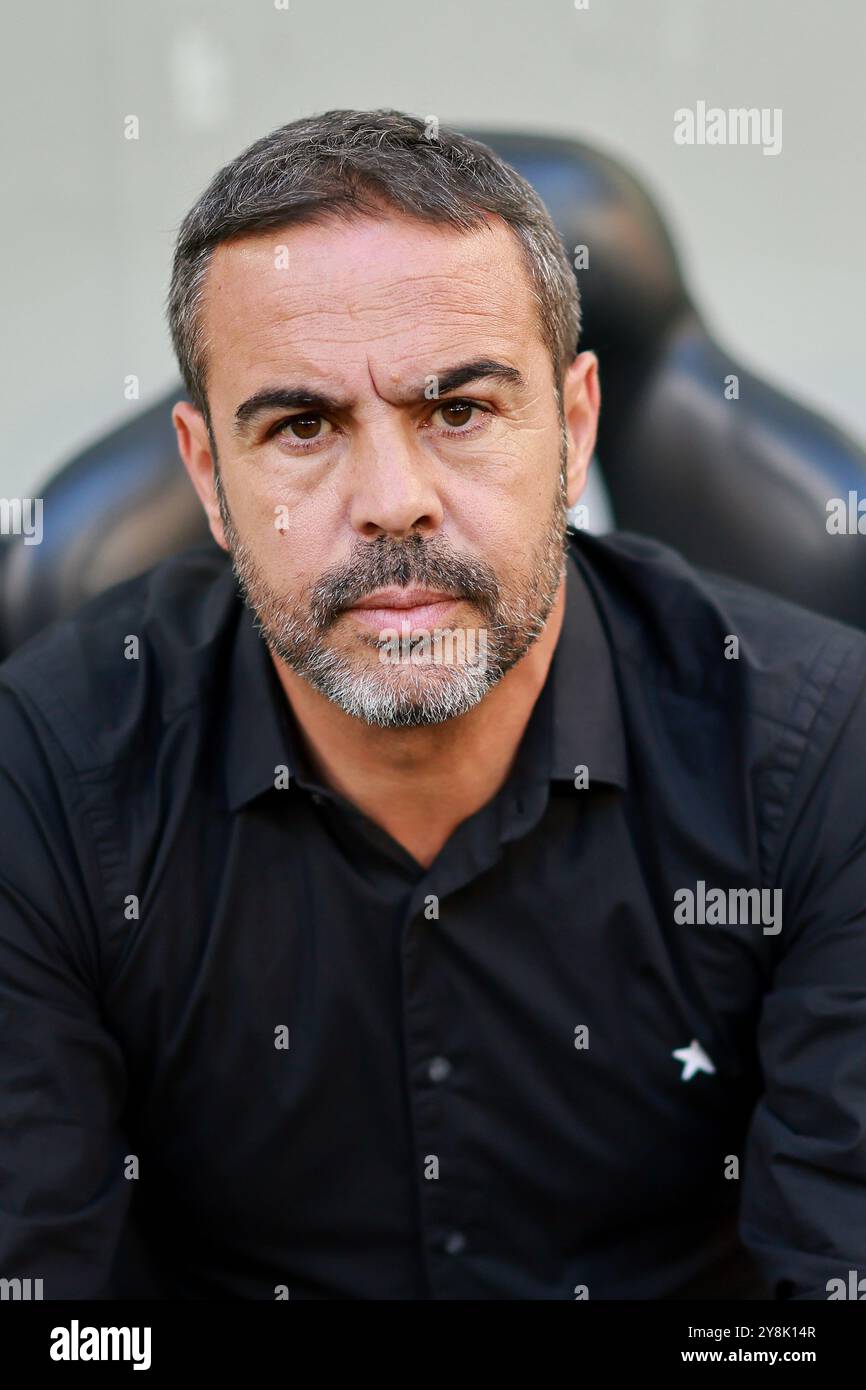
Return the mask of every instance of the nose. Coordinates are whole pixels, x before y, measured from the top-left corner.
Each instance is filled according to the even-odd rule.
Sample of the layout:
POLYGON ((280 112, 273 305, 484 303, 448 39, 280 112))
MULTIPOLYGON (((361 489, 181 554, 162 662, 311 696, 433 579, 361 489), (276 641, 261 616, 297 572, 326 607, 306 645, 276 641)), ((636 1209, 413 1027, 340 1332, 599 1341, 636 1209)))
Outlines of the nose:
POLYGON ((375 539, 379 534, 401 539, 412 532, 433 533, 442 525, 443 509, 434 475, 435 465, 409 433, 415 427, 405 421, 383 422, 380 417, 375 426, 358 438, 351 479, 350 521, 357 533, 367 539, 375 539))

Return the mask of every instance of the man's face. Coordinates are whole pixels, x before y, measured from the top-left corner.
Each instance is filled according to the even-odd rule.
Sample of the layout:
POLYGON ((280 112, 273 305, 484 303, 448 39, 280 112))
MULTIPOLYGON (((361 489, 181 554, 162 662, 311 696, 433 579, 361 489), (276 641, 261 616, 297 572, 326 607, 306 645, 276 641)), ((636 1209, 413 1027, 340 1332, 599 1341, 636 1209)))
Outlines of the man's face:
POLYGON ((203 306, 208 368, 208 400, 220 467, 214 491, 204 421, 188 404, 174 408, 181 449, 209 515, 214 538, 230 553, 239 584, 273 653, 347 713, 381 727, 433 724, 466 712, 521 658, 543 629, 561 583, 566 508, 577 500, 592 447, 597 403, 592 354, 577 358, 567 377, 565 420, 558 411, 551 360, 540 335, 535 302, 516 241, 504 223, 489 218, 486 231, 466 234, 391 215, 378 220, 276 228, 217 247, 209 269, 203 306), (506 369, 451 388, 445 379, 453 369, 483 360, 506 369), (262 393, 302 392, 309 400, 255 402, 262 393), (355 608, 383 589, 379 605, 355 608))

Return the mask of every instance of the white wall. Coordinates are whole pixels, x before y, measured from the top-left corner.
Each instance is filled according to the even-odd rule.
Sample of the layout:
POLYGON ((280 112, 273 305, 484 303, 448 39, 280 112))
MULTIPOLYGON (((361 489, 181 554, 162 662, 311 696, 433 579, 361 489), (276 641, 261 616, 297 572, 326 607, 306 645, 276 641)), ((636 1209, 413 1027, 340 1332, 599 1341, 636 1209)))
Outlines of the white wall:
POLYGON ((722 340, 750 366, 866 438, 861 325, 866 317, 863 85, 866 6, 854 0, 591 0, 584 12, 568 0, 296 0, 283 12, 270 0, 88 0, 6 1, 2 50, 4 215, 2 376, 6 390, 0 496, 28 495, 71 453, 137 408, 123 399, 124 377, 139 375, 142 404, 155 398, 177 377, 163 315, 174 229, 214 171, 256 137, 297 116, 334 107, 395 106, 454 125, 502 126, 575 134, 627 160, 654 190, 668 216, 699 303, 722 340), (673 141, 673 111, 702 99, 713 105, 783 108, 783 149, 776 158, 749 147, 679 147, 673 141), (140 141, 123 139, 123 119, 132 112, 141 119, 140 141))

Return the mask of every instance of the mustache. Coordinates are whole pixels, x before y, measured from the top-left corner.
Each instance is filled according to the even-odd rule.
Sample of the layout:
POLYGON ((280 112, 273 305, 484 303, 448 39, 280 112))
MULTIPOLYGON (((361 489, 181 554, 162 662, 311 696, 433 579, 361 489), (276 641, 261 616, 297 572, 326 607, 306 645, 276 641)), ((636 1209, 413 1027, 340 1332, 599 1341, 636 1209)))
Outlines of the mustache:
POLYGON ((457 555, 439 541, 424 541, 418 536, 397 543, 384 537, 356 548, 346 562, 320 577, 309 589, 309 612, 320 631, 326 629, 343 610, 352 606, 379 588, 415 586, 440 590, 474 603, 487 613, 493 613, 499 600, 500 588, 494 571, 485 561, 457 555))

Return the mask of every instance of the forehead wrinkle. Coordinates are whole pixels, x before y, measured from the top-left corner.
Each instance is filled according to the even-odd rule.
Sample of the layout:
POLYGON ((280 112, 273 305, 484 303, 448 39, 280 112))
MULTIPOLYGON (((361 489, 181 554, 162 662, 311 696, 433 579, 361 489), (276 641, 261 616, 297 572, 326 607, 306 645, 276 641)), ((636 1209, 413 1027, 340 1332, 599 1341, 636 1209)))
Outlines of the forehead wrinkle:
MULTIPOLYGON (((226 320, 218 336, 229 343, 229 358, 235 354, 259 371, 266 365, 274 373, 306 376, 324 385, 333 379, 333 352, 347 345, 372 346, 396 339, 396 356, 382 369, 404 381, 413 376, 422 378, 445 362, 484 355, 511 358, 516 335, 522 340, 526 311, 533 312, 529 294, 519 309, 513 281, 509 282, 496 264, 457 277, 441 272, 371 275, 359 285, 357 277, 346 276, 345 288, 354 292, 348 303, 341 287, 315 282, 316 304, 309 304, 310 289, 286 271, 254 276, 250 257, 240 259, 238 277, 222 275, 218 290, 241 285, 240 308, 220 295, 226 320), (285 353, 301 348, 302 362, 288 366, 285 353), (499 299, 500 286, 508 285, 508 302, 499 299), (410 333, 412 342, 401 350, 400 339, 410 333), (476 297, 466 294, 470 286, 483 292, 476 297), (260 294, 255 302, 249 292, 256 286, 260 294)), ((371 374, 368 353, 354 364, 362 374, 371 374)), ((342 378, 346 364, 336 363, 342 378)))
POLYGON ((522 293, 527 308, 533 298, 521 257, 510 233, 492 226, 481 240, 481 229, 443 247, 424 240, 405 272, 396 263, 407 253, 401 244, 391 257, 374 246, 374 266, 366 260, 367 241, 346 244, 341 235, 333 246, 301 241, 299 253, 279 229, 218 246, 210 263, 206 289, 217 294, 240 284, 244 300, 247 286, 257 286, 266 299, 287 294, 289 306, 315 292, 318 302, 314 309, 290 307, 293 317, 313 312, 354 314, 391 312, 403 302, 430 308, 430 302, 462 304, 474 290, 483 304, 501 296, 513 314, 516 297, 522 293), (278 270, 272 262, 276 233, 288 243, 289 263, 286 270, 278 270), (501 245, 490 241, 489 230, 499 234, 501 245), (300 279, 291 269, 300 263, 300 279))
POLYGON ((266 342, 276 335, 302 336, 305 346, 315 342, 344 343, 356 341, 361 333, 367 342, 379 342, 410 332, 416 340, 423 338, 434 344, 442 334, 492 334, 506 341, 514 337, 515 326, 523 324, 523 318, 499 303, 468 303, 457 295, 453 300, 440 298, 429 304, 409 296, 404 303, 356 306, 344 304, 331 308, 301 302, 271 301, 269 305, 259 304, 260 312, 229 314, 219 333, 231 341, 266 342))
POLYGON ((310 361, 317 351, 327 351, 350 345, 380 345, 395 342, 398 362, 449 359, 459 352, 468 356, 492 355, 483 344, 499 343, 498 354, 513 347, 515 336, 514 329, 515 319, 492 307, 459 305, 437 307, 436 311, 423 313, 419 322, 416 312, 410 317, 382 312, 371 319, 367 314, 357 319, 344 312, 322 315, 311 309, 303 314, 266 315, 256 319, 242 318, 239 337, 228 328, 226 339, 235 343, 236 349, 256 353, 303 348, 304 357, 310 361), (408 336, 412 341, 403 349, 399 342, 408 336))
POLYGON ((342 330, 342 322, 366 320, 368 334, 381 331, 370 326, 395 320, 410 308, 415 318, 419 313, 448 329, 455 315, 468 322, 473 315, 487 333, 491 323, 507 313, 508 321, 524 323, 534 304, 528 286, 515 282, 514 269, 505 258, 486 254, 482 265, 470 255, 454 256, 455 266, 398 272, 386 261, 380 271, 360 265, 360 275, 344 264, 341 278, 334 282, 334 255, 309 255, 300 278, 292 275, 290 258, 288 270, 280 271, 272 266, 270 237, 267 242, 267 274, 262 274, 262 253, 242 244, 218 248, 206 288, 222 305, 230 319, 272 318, 275 326, 290 319, 308 331, 317 318, 328 324, 325 336, 340 341, 353 337, 342 330), (317 263, 322 264, 329 274, 316 274, 317 263), (309 303, 313 293, 317 302, 309 303))
MULTIPOLYGON (((516 352, 514 339, 485 331, 483 336, 470 331, 455 333, 453 318, 443 339, 425 322, 423 337, 398 335, 393 354, 381 353, 381 360, 372 362, 370 349, 394 339, 394 332, 363 332, 324 337, 307 333, 300 343, 289 342, 279 331, 280 324, 262 325, 229 356, 261 382, 265 376, 291 385, 301 383, 336 398, 358 394, 360 400, 369 385, 381 400, 389 401, 389 386, 422 391, 429 373, 447 370, 461 362, 492 357, 518 367, 537 394, 539 388, 531 360, 525 353, 516 352), (353 349, 348 359, 340 350, 347 345, 353 349), (376 376, 383 380, 381 389, 377 386, 376 376)), ((493 390, 505 389, 495 382, 490 385, 493 390)), ((467 390, 477 389, 474 383, 467 390)))
POLYGON ((457 313, 461 317, 473 314, 480 319, 498 318, 507 307, 513 319, 515 306, 513 292, 500 295, 492 292, 489 286, 480 289, 477 299, 470 293, 467 284, 449 278, 420 285, 418 279, 407 279, 394 294, 393 281, 372 293, 353 293, 344 297, 331 291, 323 301, 316 288, 316 302, 311 305, 309 288, 296 284, 289 286, 277 285, 268 294, 267 303, 272 305, 277 315, 295 320, 309 320, 318 316, 327 319, 366 319, 371 322, 405 316, 408 309, 415 317, 422 312, 427 318, 433 313, 440 321, 457 313))

